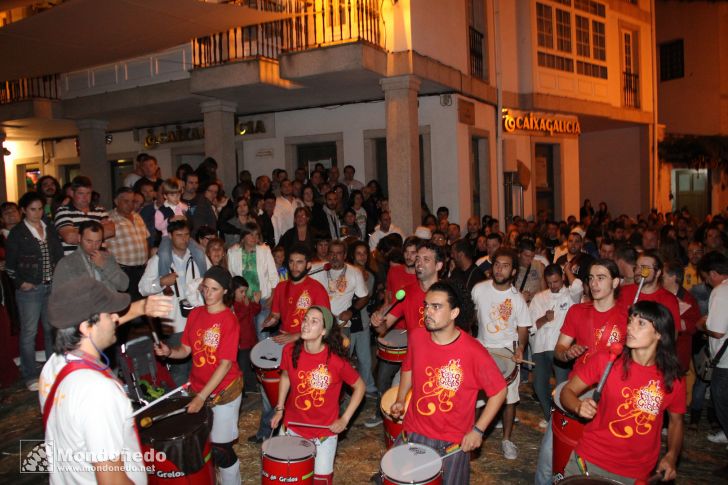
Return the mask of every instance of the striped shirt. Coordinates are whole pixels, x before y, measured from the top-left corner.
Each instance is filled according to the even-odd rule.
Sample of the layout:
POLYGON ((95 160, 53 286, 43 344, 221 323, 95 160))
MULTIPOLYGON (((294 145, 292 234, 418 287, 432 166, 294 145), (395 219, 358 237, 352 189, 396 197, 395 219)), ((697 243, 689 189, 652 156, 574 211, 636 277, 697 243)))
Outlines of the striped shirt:
MULTIPOLYGON (((99 206, 95 207, 89 207, 88 211, 84 211, 76 208, 71 204, 59 207, 56 213, 54 223, 58 231, 65 227, 74 227, 78 228, 80 224, 86 221, 93 220, 100 222, 109 217, 108 213, 104 208, 99 206)), ((69 255, 77 249, 77 245, 69 244, 62 240, 65 256, 69 255)))
POLYGON ((115 225, 115 236, 106 240, 105 245, 120 265, 125 266, 140 266, 146 264, 148 257, 148 241, 149 233, 145 223, 138 213, 132 213, 133 222, 120 214, 115 209, 110 212, 110 219, 115 225))

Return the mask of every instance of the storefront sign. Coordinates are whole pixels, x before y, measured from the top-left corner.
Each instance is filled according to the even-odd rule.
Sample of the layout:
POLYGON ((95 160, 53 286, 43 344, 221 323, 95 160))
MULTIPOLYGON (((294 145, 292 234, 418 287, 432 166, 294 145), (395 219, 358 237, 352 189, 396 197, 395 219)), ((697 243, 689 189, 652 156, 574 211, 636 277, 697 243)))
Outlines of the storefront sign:
POLYGON ((198 125, 196 126, 192 125, 184 126, 177 125, 174 130, 167 130, 166 127, 154 128, 147 129, 147 135, 144 140, 144 144, 145 148, 150 149, 162 144, 204 139, 204 128, 198 125))
POLYGON ((567 116, 536 112, 524 112, 513 110, 503 110, 503 124, 504 130, 508 133, 531 132, 547 134, 551 136, 558 135, 569 135, 578 136, 581 132, 581 127, 577 116, 567 116))
POLYGON ((247 139, 270 138, 275 137, 275 117, 271 114, 260 114, 249 118, 237 117, 235 126, 236 135, 247 139))

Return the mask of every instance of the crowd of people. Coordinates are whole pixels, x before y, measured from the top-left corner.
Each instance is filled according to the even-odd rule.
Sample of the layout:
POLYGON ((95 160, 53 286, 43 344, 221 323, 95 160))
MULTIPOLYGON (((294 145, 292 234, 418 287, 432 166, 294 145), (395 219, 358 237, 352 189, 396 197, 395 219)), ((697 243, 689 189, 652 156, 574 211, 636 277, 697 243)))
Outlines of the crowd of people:
MULTIPOLYGON (((292 177, 282 168, 254 179, 244 170, 228 197, 209 157, 196 168, 182 164, 172 177, 163 177, 154 156, 139 154, 133 171, 113 195, 113 210, 102 207, 89 177, 77 176, 63 188, 51 175, 40 178, 35 191, 0 206, 4 263, 3 304, 19 328, 20 374, 26 389, 39 392, 48 436, 73 449, 136 449, 131 404, 106 355, 126 333, 118 325, 146 315, 155 318, 161 333, 155 351, 178 387, 189 382, 191 414, 213 403, 212 456, 223 483, 240 483, 239 463, 232 446, 239 439, 237 421, 242 398, 259 390, 251 363, 251 349, 267 337, 284 346, 277 403, 263 392, 260 426, 247 440, 261 444, 279 426, 284 434, 307 438, 316 444, 315 483, 332 483, 337 440, 365 398, 377 401, 376 413, 361 418, 366 427, 382 426, 383 414, 404 418, 403 430, 394 443, 421 443, 443 455, 444 484, 469 483, 468 453, 480 447, 488 428, 502 428, 501 449, 506 460, 518 458, 517 405, 529 380, 544 417, 538 425, 544 429, 535 483, 551 483, 554 475, 593 473, 631 484, 659 473, 664 481, 675 478, 685 422, 696 430, 704 417, 711 426, 709 441, 728 444, 728 254, 727 211, 698 221, 685 209, 665 214, 613 215, 603 201, 595 210, 587 199, 579 213, 559 222, 540 211, 533 220, 516 217, 506 223, 490 216, 468 218, 465 230, 449 219, 449 208, 423 209, 422 224, 408 235, 392 219, 387 199, 376 179, 362 184, 352 166, 296 170, 292 177), (589 421, 564 470, 554 470, 551 419, 554 384, 564 411, 589 421), (404 339, 402 359, 373 358, 375 346, 395 347, 404 339), (42 370, 36 366, 36 342, 40 321, 47 361, 42 370), (381 409, 381 396, 394 386, 398 389, 391 409, 381 409), (659 459, 661 434, 667 435, 667 452, 659 459), (583 393, 598 383, 598 397, 583 393)), ((121 484, 143 481, 135 472, 96 467, 96 475, 116 472, 121 484)))

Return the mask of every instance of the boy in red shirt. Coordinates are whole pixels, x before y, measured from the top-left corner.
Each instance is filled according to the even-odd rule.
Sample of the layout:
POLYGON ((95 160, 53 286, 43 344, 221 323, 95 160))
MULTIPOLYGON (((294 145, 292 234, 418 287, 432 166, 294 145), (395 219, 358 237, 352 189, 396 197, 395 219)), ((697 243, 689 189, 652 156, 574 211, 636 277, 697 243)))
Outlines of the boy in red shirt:
POLYGON ((232 279, 232 285, 231 289, 234 298, 233 305, 233 311, 238 320, 240 335, 238 348, 237 361, 244 377, 244 393, 257 391, 255 374, 252 369, 250 355, 252 349, 258 341, 254 322, 255 316, 259 314, 261 310, 260 300, 261 296, 261 292, 255 292, 252 300, 248 298, 247 294, 249 287, 247 280, 241 276, 234 276, 232 279))
POLYGON ((403 364, 397 399, 390 411, 396 418, 405 412, 405 398, 411 389, 412 395, 404 420, 404 433, 397 438, 396 446, 408 442, 423 444, 436 450, 441 456, 451 453, 443 462, 443 483, 453 485, 469 483, 469 452, 482 446, 483 434, 505 401, 506 384, 497 366, 486 349, 469 334, 470 323, 473 319, 473 304, 468 292, 449 281, 440 281, 430 286, 425 297, 424 327, 410 330, 407 358, 403 364), (484 390, 488 397, 487 405, 475 421, 475 404, 479 390, 484 390))

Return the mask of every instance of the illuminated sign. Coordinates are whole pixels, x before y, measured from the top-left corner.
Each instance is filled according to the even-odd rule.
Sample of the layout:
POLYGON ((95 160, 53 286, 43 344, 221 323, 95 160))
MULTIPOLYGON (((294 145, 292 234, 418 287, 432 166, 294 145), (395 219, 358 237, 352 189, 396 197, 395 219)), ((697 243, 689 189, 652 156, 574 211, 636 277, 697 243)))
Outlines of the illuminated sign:
POLYGON ((183 126, 177 125, 175 130, 167 130, 163 127, 159 132, 154 128, 147 129, 147 135, 144 140, 144 144, 145 148, 149 149, 162 144, 204 139, 204 128, 201 126, 183 126))
POLYGON ((534 112, 525 112, 503 109, 503 128, 508 133, 531 132, 547 134, 551 136, 558 135, 571 135, 578 136, 581 132, 581 127, 577 117, 534 112))

